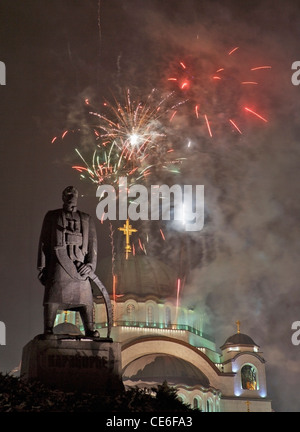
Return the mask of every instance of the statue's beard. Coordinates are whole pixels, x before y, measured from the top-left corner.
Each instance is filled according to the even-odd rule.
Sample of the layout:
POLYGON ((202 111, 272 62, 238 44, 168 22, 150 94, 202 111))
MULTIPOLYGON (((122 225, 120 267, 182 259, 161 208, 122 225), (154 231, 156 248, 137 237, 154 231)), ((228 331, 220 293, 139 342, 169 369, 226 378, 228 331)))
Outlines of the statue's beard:
POLYGON ((65 211, 72 212, 76 212, 77 210, 77 204, 75 203, 64 203, 63 208, 65 211))

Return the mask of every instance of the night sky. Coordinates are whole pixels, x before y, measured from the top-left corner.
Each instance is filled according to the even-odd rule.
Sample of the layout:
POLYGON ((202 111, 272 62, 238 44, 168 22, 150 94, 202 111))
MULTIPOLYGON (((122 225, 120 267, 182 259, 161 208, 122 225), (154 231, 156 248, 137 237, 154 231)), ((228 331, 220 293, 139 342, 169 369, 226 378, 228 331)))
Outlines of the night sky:
MULTIPOLYGON (((217 347, 221 346, 227 337, 236 332, 235 320, 241 320, 241 332, 250 335, 261 348, 266 362, 268 394, 276 411, 299 411, 299 376, 300 346, 292 345, 292 323, 300 319, 299 267, 300 173, 300 149, 299 136, 300 88, 291 84, 292 62, 300 60, 300 3, 295 1, 154 0, 0 0, 0 60, 6 64, 6 85, 0 86, 1 152, 1 257, 0 318, 6 325, 6 346, 0 346, 0 371, 8 372, 20 363, 23 345, 42 331, 42 310, 43 288, 37 280, 36 262, 38 241, 43 217, 47 211, 61 206, 61 192, 68 185, 76 186, 80 193, 79 208, 96 218, 96 187, 71 167, 81 162, 75 151, 76 146, 89 155, 92 147, 88 136, 71 132, 61 139, 63 131, 79 129, 86 120, 86 99, 99 110, 105 98, 119 97, 127 87, 144 99, 154 87, 166 95, 170 90, 168 78, 181 60, 192 66, 191 78, 196 88, 168 127, 177 152, 187 159, 179 177, 182 184, 204 184, 207 222, 203 231, 190 234, 166 228, 164 248, 158 247, 158 240, 148 247, 151 255, 159 254, 173 266, 178 265, 179 245, 184 244, 183 253, 189 276, 181 300, 205 313, 211 332, 215 334, 217 347), (202 66, 210 72, 223 66, 229 69, 228 82, 217 109, 202 78, 202 66), (196 119, 192 104, 199 91, 205 97, 212 122, 213 138, 196 119), (232 128, 218 127, 228 115, 237 115, 238 106, 249 102, 268 122, 246 112, 238 118, 242 135, 232 128), (249 80, 251 75, 260 85, 237 87, 236 81, 249 80), (268 65, 272 68, 247 74, 252 67, 268 65), (240 47, 232 55, 227 55, 234 47, 240 47), (60 137, 52 144, 54 136, 60 137)), ((108 225, 98 222, 99 259, 111 253, 108 225)))

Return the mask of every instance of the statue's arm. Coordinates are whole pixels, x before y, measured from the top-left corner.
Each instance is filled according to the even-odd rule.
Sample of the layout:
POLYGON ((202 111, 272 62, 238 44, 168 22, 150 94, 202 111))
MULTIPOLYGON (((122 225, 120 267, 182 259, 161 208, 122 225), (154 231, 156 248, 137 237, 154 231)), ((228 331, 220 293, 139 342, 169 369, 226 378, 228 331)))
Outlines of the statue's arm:
POLYGON ((49 211, 44 218, 40 235, 38 249, 37 264, 37 268, 39 272, 39 273, 38 277, 43 285, 45 281, 46 255, 46 247, 49 246, 48 241, 49 243, 50 222, 49 218, 50 220, 49 211))
POLYGON ((97 237, 95 225, 91 217, 89 215, 89 222, 88 237, 87 252, 85 256, 84 263, 78 263, 77 268, 78 271, 81 276, 88 276, 91 272, 95 272, 96 268, 97 260, 97 237))
POLYGON ((95 272, 97 263, 97 235, 95 225, 93 220, 90 216, 89 221, 89 232, 88 249, 85 261, 86 265, 87 263, 91 268, 94 273, 95 272))

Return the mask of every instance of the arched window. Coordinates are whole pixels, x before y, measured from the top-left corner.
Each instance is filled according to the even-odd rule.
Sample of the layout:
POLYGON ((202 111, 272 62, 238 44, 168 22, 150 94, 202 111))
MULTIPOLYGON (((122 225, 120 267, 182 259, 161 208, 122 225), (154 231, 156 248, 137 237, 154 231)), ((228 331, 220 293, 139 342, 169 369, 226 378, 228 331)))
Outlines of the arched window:
POLYGON ((242 388, 248 390, 256 390, 258 389, 257 380, 257 371, 256 369, 253 365, 247 364, 242 367, 241 372, 241 378, 242 388))
POLYGON ((170 307, 166 307, 165 312, 165 318, 166 326, 170 326, 171 324, 171 311, 170 307))
POLYGON ((193 408, 195 409, 199 409, 199 401, 197 397, 196 396, 193 400, 193 408))
POLYGON ((126 308, 127 313, 127 317, 130 322, 136 321, 135 320, 135 306, 131 303, 127 305, 127 310, 126 308))
POLYGON ((154 322, 154 309, 152 305, 148 305, 147 310, 147 325, 152 325, 154 322))
POLYGON ((207 412, 210 412, 211 410, 211 405, 210 400, 207 400, 207 412))
POLYGON ((177 396, 177 398, 180 402, 185 403, 185 399, 186 399, 184 395, 179 393, 177 396))

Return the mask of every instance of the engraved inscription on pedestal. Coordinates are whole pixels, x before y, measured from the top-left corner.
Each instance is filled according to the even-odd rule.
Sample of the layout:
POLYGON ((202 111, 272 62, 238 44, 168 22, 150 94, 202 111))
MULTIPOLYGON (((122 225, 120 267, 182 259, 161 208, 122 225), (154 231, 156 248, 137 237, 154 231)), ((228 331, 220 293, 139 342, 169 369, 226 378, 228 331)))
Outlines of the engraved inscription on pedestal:
POLYGON ((121 372, 121 355, 120 344, 105 339, 96 341, 95 340, 83 338, 79 339, 65 339, 60 336, 54 337, 50 338, 36 337, 24 347, 23 352, 21 375, 24 379, 31 380, 37 380, 47 385, 71 391, 77 391, 109 393, 122 391, 123 387, 121 372))

